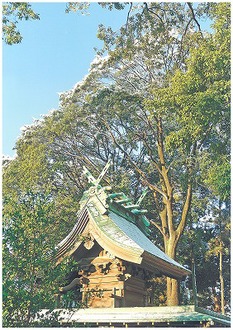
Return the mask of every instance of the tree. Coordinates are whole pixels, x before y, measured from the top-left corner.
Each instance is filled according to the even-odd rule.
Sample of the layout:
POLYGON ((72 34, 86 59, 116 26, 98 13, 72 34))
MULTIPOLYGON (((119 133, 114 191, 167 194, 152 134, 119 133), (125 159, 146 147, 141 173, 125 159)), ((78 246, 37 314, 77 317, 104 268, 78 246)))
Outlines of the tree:
MULTIPOLYGON (((128 8, 128 12, 126 16, 126 24, 121 28, 119 33, 114 32, 110 27, 107 28, 100 24, 99 28, 98 37, 104 41, 104 46, 103 50, 109 50, 111 45, 122 46, 122 41, 125 47, 132 46, 135 40, 143 35, 146 25, 149 29, 155 25, 155 20, 158 21, 158 31, 163 30, 167 20, 173 29, 175 25, 183 20, 186 14, 188 17, 186 24, 184 34, 186 34, 187 30, 194 24, 201 31, 200 23, 198 21, 199 17, 208 11, 209 4, 202 4, 195 8, 192 4, 188 2, 183 6, 182 4, 168 5, 165 3, 137 3, 127 2, 123 3, 121 2, 109 3, 101 2, 100 6, 109 10, 123 10, 128 8), (174 12, 180 7, 179 18, 174 12)), ((2 20, 3 26, 3 40, 10 45, 20 43, 23 37, 17 29, 18 21, 27 20, 36 20, 40 19, 39 15, 33 11, 31 4, 23 2, 21 3, 10 2, 3 5, 3 16, 2 20)), ((83 14, 87 13, 90 3, 86 2, 68 2, 67 4, 66 13, 73 12, 80 12, 83 14)))
MULTIPOLYGON (((188 2, 182 3, 168 4, 165 2, 140 2, 136 3, 130 2, 123 2, 106 3, 99 3, 100 6, 109 10, 128 10, 126 17, 126 23, 117 31, 113 31, 111 27, 104 27, 103 25, 99 25, 98 38, 104 41, 104 46, 100 53, 113 50, 122 49, 122 47, 128 51, 133 50, 137 40, 142 38, 143 35, 149 31, 153 31, 153 37, 161 36, 162 31, 164 34, 164 40, 168 43, 167 37, 171 37, 172 33, 177 32, 180 34, 181 39, 183 39, 190 29, 196 29, 201 32, 201 26, 198 20, 205 15, 208 14, 209 5, 203 3, 197 6, 193 6, 193 4, 188 2)), ((75 2, 68 2, 66 12, 79 12, 86 13, 91 4, 87 2, 83 2, 79 3, 75 2)), ((174 52, 173 56, 177 56, 174 52)))
MULTIPOLYGON (((52 312, 52 318, 47 320, 45 315, 39 313, 44 308, 53 310, 55 306, 55 294, 58 294, 58 288, 65 283, 65 275, 72 269, 73 263, 69 259, 61 265, 55 267, 55 248, 59 231, 55 231, 57 220, 54 215, 55 204, 51 194, 45 193, 28 191, 26 194, 22 192, 16 202, 7 195, 4 199, 3 228, 3 323, 5 327, 54 326, 59 326, 58 318, 60 313, 52 312)), ((63 299, 63 307, 67 307, 67 302, 63 299)))
MULTIPOLYGON (((230 96, 229 86, 230 78, 228 74, 230 54, 229 41, 230 43, 229 33, 230 25, 227 13, 220 37, 217 29, 215 36, 208 39, 201 44, 198 50, 193 50, 187 64, 187 72, 178 71, 172 79, 171 85, 163 91, 156 89, 154 94, 156 98, 151 102, 156 113, 161 109, 159 114, 162 121, 169 114, 170 120, 177 123, 175 130, 170 132, 165 139, 167 149, 179 151, 179 162, 182 167, 186 169, 180 173, 184 180, 183 183, 186 187, 187 191, 179 223, 174 227, 175 222, 173 218, 170 222, 168 214, 168 227, 165 221, 169 236, 167 243, 171 248, 175 252, 177 242, 184 229, 187 218, 186 207, 190 207, 191 199, 191 192, 197 190, 199 182, 198 164, 201 164, 201 158, 208 147, 208 154, 212 147, 215 151, 213 154, 219 161, 223 152, 225 157, 229 157, 229 145, 227 138, 229 139, 229 122, 230 96), (222 146, 218 153, 216 153, 216 143, 222 146), (210 57, 212 60, 212 65, 208 68, 210 57), (222 45, 221 50, 221 56, 219 49, 220 44, 222 45), (173 106, 171 100, 174 100, 173 106)), ((174 210, 173 201, 174 197, 172 192, 174 184, 174 178, 171 177, 166 184, 166 176, 163 180, 166 188, 168 203, 167 207, 174 210)), ((228 187, 225 185, 224 191, 226 195, 230 192, 225 188, 229 188, 229 178, 225 176, 221 179, 228 182, 228 187)), ((174 156, 172 166, 163 167, 166 172, 175 165, 176 158, 174 156)), ((221 11, 225 13, 228 6, 219 6, 218 13, 221 11)), ((159 162, 166 164, 165 156, 159 162)), ((170 256, 169 247, 166 250, 166 241, 165 243, 165 250, 170 256)), ((180 195, 185 192, 179 190, 180 195)), ((214 27, 218 26, 218 21, 214 27)), ((160 229, 162 232, 164 225, 160 229)))
POLYGON ((25 195, 21 195, 16 203, 6 197, 4 202, 3 243, 3 318, 5 326, 29 326, 35 317, 38 310, 46 305, 50 307, 53 299, 54 282, 54 277, 49 266, 48 257, 52 250, 53 240, 45 232, 51 232, 51 228, 55 220, 51 215, 52 202, 50 200, 49 196, 44 196, 40 193, 34 194, 30 192, 25 195))
MULTIPOLYGON (((209 249, 206 254, 206 259, 210 258, 213 256, 219 258, 217 263, 219 271, 219 278, 218 278, 220 285, 220 294, 218 311, 225 315, 225 303, 228 299, 225 291, 224 275, 223 268, 228 268, 230 260, 229 261, 230 239, 230 230, 229 211, 227 205, 219 200, 216 200, 214 209, 213 207, 211 216, 213 221, 215 225, 215 236, 211 237, 208 243, 209 245, 209 249)), ((225 280, 228 282, 229 275, 225 276, 225 280)), ((217 299, 217 295, 216 293, 214 299, 217 299)), ((225 273, 227 274, 227 270, 225 273)))
MULTIPOLYGON (((16 202, 21 194, 25 194, 29 189, 35 192, 43 192, 47 191, 52 197, 54 204, 54 215, 56 218, 55 227, 57 231, 57 243, 69 232, 76 220, 76 215, 79 209, 78 201, 82 194, 83 184, 77 174, 79 169, 65 161, 65 155, 62 155, 61 159, 50 157, 49 144, 51 140, 51 135, 47 141, 40 127, 39 123, 33 125, 24 132, 16 144, 17 150, 17 157, 6 164, 3 168, 3 196, 10 198, 16 202), (71 166, 76 172, 76 178, 72 180, 74 176, 71 171, 71 166)), ((50 116, 47 117, 49 122, 50 116)), ((54 151, 56 156, 56 149, 54 151)))
MULTIPOLYGON (((147 29, 135 43, 128 45, 121 55, 118 48, 110 52, 108 58, 93 64, 91 72, 82 84, 78 84, 75 89, 62 95, 60 109, 46 117, 37 125, 28 129, 17 144, 18 158, 8 167, 11 178, 16 185, 16 178, 13 178, 14 165, 17 169, 17 177, 20 178, 22 169, 27 164, 31 185, 35 177, 38 188, 46 184, 45 175, 50 179, 51 189, 63 196, 70 193, 71 200, 83 190, 83 183, 80 177, 80 169, 84 163, 96 173, 110 157, 113 161, 109 182, 114 183, 115 187, 122 187, 136 199, 145 185, 151 189, 149 210, 152 224, 158 229, 164 243, 164 252, 176 259, 178 245, 190 218, 193 195, 197 198, 208 197, 208 190, 222 186, 222 191, 227 197, 226 186, 220 178, 214 186, 215 175, 208 176, 208 164, 215 164, 216 170, 222 156, 227 160, 229 156, 229 146, 226 142, 229 136, 229 78, 228 71, 230 63, 229 48, 229 4, 213 4, 209 9, 215 23, 215 34, 202 35, 190 9, 185 22, 183 14, 177 19, 183 8, 179 4, 176 13, 175 26, 181 29, 176 37, 171 36, 165 45, 163 37, 158 45, 153 41, 161 35, 168 36, 168 31, 171 27, 173 11, 169 9, 169 4, 163 4, 159 9, 164 13, 169 14, 167 25, 159 32, 159 25, 147 29), (176 60, 165 66, 163 62, 159 68, 159 62, 166 59, 173 59, 172 54, 178 49, 176 60), (149 55, 156 52, 159 58, 154 67, 149 55), (198 28, 196 33, 192 33, 191 18, 198 28), (34 156, 28 161, 27 155, 37 155, 34 163, 34 156), (165 49, 173 52, 164 53, 165 49), (35 169, 34 174, 30 169, 35 169)), ((178 283, 168 278, 168 304, 178 304, 178 283)), ((131 30, 140 22, 132 20, 131 30)), ((118 35, 116 46, 122 41, 118 35)), ((112 46, 116 39, 111 39, 112 46)))
POLYGON ((36 20, 40 19, 38 14, 33 11, 30 4, 25 2, 7 2, 9 3, 4 3, 2 6, 2 27, 3 37, 2 37, 6 44, 10 45, 17 44, 21 42, 23 38, 18 29, 17 30, 17 25, 19 21, 26 20, 36 20))
MULTIPOLYGON (((230 313, 230 297, 228 293, 230 286, 230 257, 229 253, 230 245, 230 235, 229 206, 225 203, 221 203, 221 211, 219 208, 219 201, 214 195, 206 194, 205 190, 201 196, 194 195, 192 201, 192 206, 190 214, 190 218, 179 243, 179 251, 182 251, 182 256, 183 264, 190 264, 190 251, 192 251, 193 259, 196 270, 197 296, 198 306, 206 308, 218 312, 223 311, 223 301, 225 313, 230 313)), ((192 289, 192 282, 190 277, 187 282, 188 287, 192 289)))
MULTIPOLYGON (((212 184, 206 185, 208 179, 205 157, 211 162, 215 161, 220 162, 224 156, 226 165, 229 161, 229 140, 230 79, 229 75, 230 59, 230 40, 229 36, 230 26, 229 4, 213 5, 210 12, 215 21, 215 34, 200 38, 199 33, 191 36, 191 40, 199 47, 189 48, 190 57, 173 75, 174 63, 171 69, 167 71, 162 84, 155 80, 152 87, 149 91, 140 93, 137 88, 129 94, 119 87, 119 83, 104 87, 100 90, 101 80, 112 78, 119 82, 118 76, 132 68, 133 74, 127 78, 131 85, 135 86, 134 55, 124 62, 116 57, 113 61, 111 56, 103 64, 103 74, 94 72, 90 77, 95 77, 99 79, 98 85, 94 85, 92 79, 86 81, 89 91, 88 95, 82 93, 85 88, 85 84, 77 87, 71 96, 64 97, 64 105, 79 103, 88 119, 91 126, 95 126, 99 133, 110 138, 120 152, 120 157, 128 161, 128 166, 136 172, 143 183, 150 187, 154 195, 154 215, 159 214, 159 219, 152 222, 159 230, 164 239, 165 252, 175 259, 177 246, 187 221, 193 193, 198 193, 203 183, 209 189, 213 188, 215 177, 212 176, 212 184), (121 69, 117 73, 111 70, 111 64, 121 64, 121 69), (81 99, 80 95, 86 95, 81 99)), ((168 279, 168 304, 177 304, 178 300, 177 292, 178 288, 177 284, 174 280, 168 279)), ((229 197, 229 178, 225 175, 230 172, 226 169, 222 182, 226 182, 222 189, 229 197)), ((134 49, 137 55, 141 49, 138 45, 134 49)), ((149 86, 145 83, 144 88, 149 86)))

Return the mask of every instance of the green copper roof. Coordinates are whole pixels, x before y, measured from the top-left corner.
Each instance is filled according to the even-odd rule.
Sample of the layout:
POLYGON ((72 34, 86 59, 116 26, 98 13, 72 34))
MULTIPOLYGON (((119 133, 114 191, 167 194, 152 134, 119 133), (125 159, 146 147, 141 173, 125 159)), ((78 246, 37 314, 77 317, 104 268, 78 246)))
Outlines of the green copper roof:
POLYGON ((109 218, 117 225, 119 229, 123 231, 126 236, 133 242, 136 242, 137 246, 139 246, 144 251, 149 253, 152 255, 164 260, 169 263, 183 269, 187 271, 187 269, 179 264, 179 263, 170 258, 153 243, 142 232, 136 225, 130 222, 126 222, 125 219, 118 215, 110 211, 109 214, 109 218))
POLYGON ((80 202, 80 212, 77 219, 77 223, 69 234, 58 246, 57 259, 62 258, 67 255, 71 255, 83 241, 82 235, 87 232, 89 227, 92 228, 90 233, 100 246, 108 251, 113 255, 123 260, 138 264, 142 264, 142 267, 152 271, 158 276, 165 275, 175 278, 180 279, 188 275, 190 271, 169 257, 154 244, 148 237, 150 233, 149 227, 150 223, 144 214, 147 210, 141 210, 140 205, 142 200, 146 194, 146 190, 135 204, 123 192, 117 193, 110 192, 111 187, 101 187, 99 183, 104 174, 102 173, 97 180, 93 177, 87 169, 84 170, 85 174, 92 185, 84 194, 80 202))
MULTIPOLYGON (((104 325, 112 326, 110 325, 121 326, 137 326, 156 327, 167 326, 165 327, 176 326, 188 327, 192 326, 194 327, 209 326, 221 326, 230 327, 230 317, 222 317, 221 314, 211 313, 215 315, 210 315, 208 310, 203 310, 200 312, 196 311, 195 306, 175 306, 173 307, 151 307, 105 308, 96 308, 64 310, 53 310, 56 311, 61 311, 61 323, 77 323, 81 325, 94 325, 99 326, 104 325)), ((45 315, 48 310, 42 310, 40 313, 45 315)), ((49 319, 49 314, 47 316, 49 319)))
POLYGON ((58 245, 57 259, 61 258, 64 256, 72 254, 83 241, 83 234, 90 222, 92 230, 91 234, 97 242, 102 248, 107 250, 114 256, 126 261, 132 262, 138 264, 143 264, 143 267, 154 272, 159 276, 163 274, 174 278, 181 279, 191 272, 169 257, 162 251, 152 243, 145 233, 148 223, 143 225, 144 215, 140 214, 135 214, 113 198, 119 198, 119 196, 109 197, 104 188, 96 188, 92 187, 84 195, 81 201, 81 209, 76 223, 74 227, 67 237, 58 245))

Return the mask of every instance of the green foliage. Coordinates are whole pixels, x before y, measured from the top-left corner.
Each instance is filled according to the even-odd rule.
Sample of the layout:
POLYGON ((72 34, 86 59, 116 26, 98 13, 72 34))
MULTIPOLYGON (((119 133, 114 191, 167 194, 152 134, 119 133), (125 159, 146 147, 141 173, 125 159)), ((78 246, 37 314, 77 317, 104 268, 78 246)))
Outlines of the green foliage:
MULTIPOLYGON (((35 320, 39 318, 39 326, 49 324, 58 324, 58 320, 55 316, 48 321, 38 316, 38 312, 43 309, 53 309, 55 305, 54 293, 58 293, 58 289, 64 282, 64 276, 73 268, 73 263, 67 259, 61 266, 55 267, 55 262, 53 258, 59 234, 56 230, 55 205, 51 194, 35 193, 30 191, 25 194, 21 193, 16 202, 11 198, 5 197, 4 202, 3 225, 3 322, 5 327, 19 327, 36 326, 35 320)), ((63 307, 68 307, 64 300, 63 307)))
POLYGON ((166 278, 164 275, 163 277, 155 278, 154 279, 152 283, 153 291, 154 291, 153 296, 153 305, 156 306, 166 306, 166 278))
POLYGON ((54 222, 54 218, 50 215, 53 204, 48 196, 44 196, 41 194, 34 194, 29 192, 25 195, 21 195, 16 203, 10 198, 5 197, 4 221, 3 226, 3 317, 5 326, 24 326, 30 324, 31 320, 39 309, 44 307, 44 304, 51 305, 53 288, 53 276, 50 271, 51 266, 47 258, 52 252, 54 240, 49 241, 49 233, 54 222))
MULTIPOLYGON (((4 206, 8 213, 13 212, 16 204, 21 205, 20 198, 29 187, 37 194, 48 190, 53 204, 54 232, 58 243, 72 227, 79 207, 77 202, 82 194, 86 183, 81 174, 83 165, 89 168, 94 176, 98 175, 107 161, 112 160, 110 175, 105 177, 105 183, 113 185, 114 190, 123 190, 127 195, 132 193, 134 201, 139 197, 144 185, 150 186, 152 193, 143 201, 156 226, 152 239, 165 247, 175 230, 182 228, 176 238, 178 260, 190 266, 190 242, 194 242, 194 248, 197 258, 198 279, 204 278, 210 271, 211 264, 204 259, 208 250, 208 243, 216 234, 210 231, 206 232, 205 224, 201 221, 208 212, 208 208, 212 209, 216 198, 219 197, 227 203, 229 199, 230 148, 229 144, 230 128, 230 9, 229 3, 209 4, 199 4, 196 10, 183 3, 152 3, 130 4, 104 3, 103 7, 120 10, 129 6, 128 18, 125 26, 116 33, 110 28, 100 27, 99 36, 105 43, 103 51, 109 50, 109 57, 99 58, 92 64, 89 75, 72 91, 62 94, 60 108, 46 116, 32 126, 27 128, 16 144, 17 157, 4 166, 3 176, 4 182, 3 189, 4 197, 15 202, 4 206), (197 19, 207 14, 213 21, 213 33, 201 33, 197 19), (171 206, 169 227, 166 222, 168 218, 168 204, 171 206), (184 216, 185 205, 188 212, 184 216), (186 223, 190 227, 184 230, 186 223), (186 194, 191 188, 191 195, 186 194), (185 204, 188 199, 190 206, 185 204)), ((214 268, 213 280, 204 280, 202 289, 216 284, 217 264, 215 258, 211 256, 214 268)), ((87 10, 89 3, 71 3, 68 10, 87 10)), ((175 245, 172 252, 177 251, 175 245)))
MULTIPOLYGON (((142 3, 116 3, 112 4, 106 3, 100 5, 109 9, 128 10, 126 17, 126 22, 118 31, 114 31, 109 27, 100 26, 98 36, 100 39, 104 41, 104 46, 101 52, 108 50, 117 50, 128 56, 133 54, 134 49, 138 47, 137 43, 140 39, 140 43, 144 40, 144 47, 150 46, 154 45, 158 56, 166 53, 166 58, 164 63, 159 65, 167 70, 166 66, 169 66, 169 62, 172 61, 172 56, 176 58, 177 52, 182 57, 187 49, 183 39, 189 34, 189 29, 196 29, 197 25, 193 15, 197 10, 192 8, 193 14, 186 3, 167 3, 163 2, 157 3, 150 3, 144 2, 142 3), (174 42, 175 38, 179 51, 174 52, 174 42), (162 44, 164 44, 164 48, 160 48, 162 44), (156 39, 156 43, 152 41, 156 39), (157 43, 160 43, 159 48, 157 43)), ((147 61, 149 61, 149 57, 147 55, 147 61)))
MULTIPOLYGON (((80 168, 76 168, 75 164, 65 163, 65 154, 61 159, 53 158, 50 154, 50 145, 52 137, 51 126, 51 121, 48 120, 48 130, 45 135, 45 130, 40 125, 35 125, 27 129, 27 130, 17 142, 17 157, 4 166, 3 171, 3 193, 4 197, 11 198, 16 202, 21 194, 27 192, 28 188, 34 192, 46 192, 51 194, 54 204, 54 215, 56 219, 55 227, 59 233, 57 239, 62 239, 65 235, 72 227, 76 219, 76 214, 79 209, 77 201, 82 193, 83 186, 81 180, 72 180, 74 173, 72 173, 73 170, 79 172, 80 168)), ((56 155, 56 148, 53 153, 56 155)))
POLYGON ((33 11, 30 4, 26 2, 8 2, 3 4, 2 9, 2 24, 3 40, 9 45, 17 44, 21 42, 23 38, 18 29, 17 30, 17 25, 19 21, 26 20, 36 20, 40 19, 39 15, 33 11))
POLYGON ((211 189, 222 198, 229 198, 230 186, 229 156, 230 150, 229 142, 230 130, 230 44, 229 32, 230 30, 229 17, 229 4, 221 4, 213 10, 225 14, 228 8, 228 13, 223 21, 222 15, 220 22, 216 22, 214 26, 218 27, 217 32, 214 36, 207 36, 204 40, 200 40, 198 48, 190 49, 190 56, 187 62, 187 66, 185 71, 181 70, 176 71, 169 81, 169 87, 161 88, 152 88, 153 98, 145 102, 152 115, 157 114, 161 115, 165 122, 167 115, 173 125, 168 133, 166 137, 166 147, 168 151, 177 150, 187 156, 191 146, 195 145, 197 149, 196 155, 201 171, 201 181, 205 183, 211 189), (218 31, 221 22, 221 35, 218 31))
POLYGON ((86 2, 78 2, 80 3, 74 2, 68 2, 66 6, 66 13, 73 12, 82 12, 80 13, 84 15, 86 14, 87 16, 88 12, 89 11, 87 11, 90 5, 90 3, 86 2))
MULTIPOLYGON (((230 271, 230 232, 229 207, 226 203, 222 203, 213 197, 211 198, 205 195, 203 200, 200 195, 199 198, 195 199, 192 208, 188 225, 179 243, 179 251, 182 251, 182 256, 183 264, 187 264, 191 268, 191 260, 194 260, 196 268, 196 274, 198 293, 198 300, 199 306, 214 310, 214 299, 221 290, 219 268, 220 270, 220 260, 219 255, 221 251, 223 256, 222 261, 222 266, 224 277, 224 282, 225 288, 224 292, 225 302, 225 311, 229 313, 230 300, 230 296, 228 292, 231 284, 230 271)), ((192 282, 190 277, 189 282, 189 288, 192 288, 192 282)))
POLYGON ((230 200, 230 179, 231 175, 230 156, 226 155, 220 155, 224 149, 220 149, 219 152, 220 154, 218 158, 211 159, 208 155, 204 155, 202 161, 201 165, 204 173, 205 173, 204 182, 213 192, 215 196, 219 196, 221 200, 226 201, 230 200))

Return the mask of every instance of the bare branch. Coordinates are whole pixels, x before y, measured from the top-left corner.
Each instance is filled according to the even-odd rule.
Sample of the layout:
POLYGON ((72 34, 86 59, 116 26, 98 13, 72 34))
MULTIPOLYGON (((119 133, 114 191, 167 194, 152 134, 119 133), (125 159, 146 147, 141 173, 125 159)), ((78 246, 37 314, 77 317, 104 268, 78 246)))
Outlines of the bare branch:
POLYGON ((145 2, 143 3, 147 12, 149 12, 154 15, 159 19, 162 24, 163 26, 164 24, 164 23, 161 17, 150 8, 149 8, 147 3, 145 2))
POLYGON ((105 125, 108 130, 111 137, 113 141, 116 145, 125 155, 128 160, 135 169, 140 175, 141 177, 149 188, 153 191, 157 191, 159 193, 167 200, 167 195, 160 189, 156 186, 150 183, 147 178, 146 174, 134 163, 129 155, 121 146, 117 141, 110 128, 107 122, 103 120, 104 125, 105 125))
POLYGON ((147 148, 148 152, 149 155, 152 161, 152 162, 159 173, 161 176, 162 174, 162 172, 158 165, 153 156, 152 150, 147 141, 145 140, 147 139, 143 139, 144 142, 147 148))
POLYGON ((127 15, 126 26, 126 32, 128 28, 128 24, 131 10, 132 10, 133 3, 131 1, 130 3, 130 7, 127 15))
POLYGON ((193 20, 195 21, 198 27, 199 31, 203 37, 202 33, 201 28, 201 27, 197 19, 196 18, 192 5, 192 3, 188 2, 187 3, 187 4, 191 12, 193 20))
POLYGON ((186 194, 186 197, 182 212, 181 219, 181 220, 176 230, 177 238, 178 241, 179 239, 182 234, 185 227, 188 213, 191 204, 192 192, 192 187, 191 182, 188 186, 186 194))
POLYGON ((150 223, 154 225, 160 232, 163 236, 164 238, 165 236, 165 235, 161 227, 152 220, 150 220, 150 223))

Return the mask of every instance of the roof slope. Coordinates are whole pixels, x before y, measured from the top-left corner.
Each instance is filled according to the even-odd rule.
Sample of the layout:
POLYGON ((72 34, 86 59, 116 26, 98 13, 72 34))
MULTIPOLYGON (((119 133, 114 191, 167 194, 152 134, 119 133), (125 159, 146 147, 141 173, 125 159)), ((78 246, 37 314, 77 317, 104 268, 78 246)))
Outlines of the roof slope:
POLYGON ((91 187, 89 191, 84 193, 84 197, 81 201, 81 210, 77 218, 77 222, 70 233, 67 236, 57 247, 57 256, 58 264, 65 256, 73 254, 83 241, 83 236, 91 235, 97 242, 100 246, 114 256, 133 263, 142 265, 142 267, 152 271, 159 276, 164 275, 175 278, 180 279, 191 272, 169 257, 154 244, 145 234, 147 228, 143 231, 139 228, 137 224, 141 226, 146 222, 145 216, 141 214, 135 214, 114 199, 110 198, 113 194, 107 195, 105 189, 95 190, 91 187))
MULTIPOLYGON (((230 317, 225 317, 220 314, 214 313, 204 309, 200 311, 193 306, 188 306, 156 307, 141 307, 103 308, 74 309, 70 310, 54 310, 61 313, 59 317, 63 323, 75 322, 81 326, 95 326, 100 327, 104 326, 131 327, 161 327, 208 327, 212 326, 217 327, 230 327, 230 317)), ((42 310, 39 314, 46 315, 49 319, 50 315, 48 310, 42 310)))
POLYGON ((179 264, 179 263, 175 261, 158 248, 136 225, 132 223, 127 221, 123 218, 116 214, 110 211, 109 216, 110 218, 125 234, 141 248, 143 249, 143 251, 159 258, 175 266, 183 269, 187 272, 187 269, 179 264))

